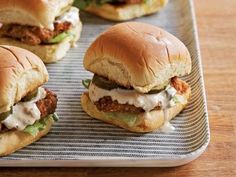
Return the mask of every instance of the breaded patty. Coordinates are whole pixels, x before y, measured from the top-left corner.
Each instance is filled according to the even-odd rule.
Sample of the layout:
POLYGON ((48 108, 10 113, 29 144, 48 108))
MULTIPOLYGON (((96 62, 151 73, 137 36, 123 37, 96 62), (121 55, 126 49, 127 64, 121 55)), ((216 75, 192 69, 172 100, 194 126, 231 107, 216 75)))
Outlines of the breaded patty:
POLYGON ((43 43, 47 43, 47 41, 48 41, 59 34, 65 31, 68 31, 71 27, 72 26, 70 22, 65 22, 61 23, 54 23, 54 30, 50 30, 45 28, 41 28, 34 26, 21 25, 15 24, 11 24, 3 25, 0 29, 0 36, 8 37, 16 39, 28 44, 35 45, 37 45, 43 43))
MULTIPOLYGON (((96 106, 100 111, 109 112, 124 112, 135 113, 139 113, 146 112, 142 109, 144 108, 133 106, 135 105, 123 104, 119 104, 115 99, 114 102, 110 96, 105 96, 94 103, 96 106)), ((187 87, 179 78, 175 77, 173 77, 170 84, 176 89, 179 94, 183 93, 186 91, 187 87)), ((159 103, 157 103, 156 107, 153 109, 160 110, 162 106, 160 103, 159 103)))
POLYGON ((45 89, 47 94, 45 98, 40 100, 36 102, 36 104, 41 113, 41 118, 45 118, 47 115, 52 114, 55 112, 57 105, 58 98, 57 100, 57 95, 51 91, 50 91, 47 89, 45 89))

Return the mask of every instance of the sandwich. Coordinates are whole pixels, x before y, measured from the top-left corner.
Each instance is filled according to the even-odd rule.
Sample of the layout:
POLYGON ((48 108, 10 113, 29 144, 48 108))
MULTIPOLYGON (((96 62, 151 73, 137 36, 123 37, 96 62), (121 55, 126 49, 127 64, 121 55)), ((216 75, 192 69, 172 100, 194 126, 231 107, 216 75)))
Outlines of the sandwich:
POLYGON ((75 5, 84 10, 102 17, 109 20, 118 21, 123 21, 128 20, 146 15, 148 15, 159 11, 167 4, 168 0, 77 0, 76 2, 75 0, 75 5))
POLYGON ((57 105, 57 98, 56 94, 49 90, 42 87, 43 84, 48 81, 49 76, 45 66, 41 60, 34 54, 24 49, 4 45, 0 45, 0 156, 6 156, 36 141, 48 133, 52 125, 58 118, 55 112, 57 105))
POLYGON ((79 16, 79 10, 75 7, 72 6, 73 0, 27 0, 0 0, 0 21, 3 25, 0 29, 0 45, 11 45, 23 48, 28 50, 36 54, 42 59, 44 63, 50 63, 55 62, 63 58, 71 47, 75 46, 75 42, 79 39, 82 27, 79 16))
POLYGON ((175 128, 168 122, 182 111, 189 101, 191 90, 189 85, 179 77, 191 73, 191 58, 187 48, 180 40, 162 29, 152 25, 134 22, 127 22, 121 23, 111 27, 97 38, 91 45, 86 52, 83 63, 86 70, 94 73, 92 80, 84 80, 83 84, 89 90, 84 92, 81 98, 81 104, 83 109, 89 116, 123 128, 133 132, 150 132, 158 129, 165 132, 171 132, 175 128))

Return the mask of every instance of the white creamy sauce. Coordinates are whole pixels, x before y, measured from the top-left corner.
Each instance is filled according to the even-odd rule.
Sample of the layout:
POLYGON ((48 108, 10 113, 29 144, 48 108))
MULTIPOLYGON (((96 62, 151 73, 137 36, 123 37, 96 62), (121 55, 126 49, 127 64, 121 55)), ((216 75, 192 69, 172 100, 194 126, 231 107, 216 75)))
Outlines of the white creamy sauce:
POLYGON ((38 90, 37 96, 31 100, 26 102, 20 102, 13 106, 13 113, 6 118, 2 123, 9 129, 15 128, 18 130, 24 130, 27 125, 31 125, 35 123, 35 121, 40 119, 40 116, 41 114, 36 104, 36 102, 46 97, 46 93, 45 89, 40 87, 38 90))
POLYGON ((147 119, 152 120, 153 118, 153 117, 150 112, 145 112, 144 115, 145 119, 147 119))
POLYGON ((166 133, 170 133, 174 131, 175 129, 175 128, 172 124, 171 125, 169 121, 165 121, 162 127, 160 128, 161 132, 166 133))
POLYGON ((100 101, 98 100, 105 96, 110 96, 113 101, 115 101, 115 100, 120 104, 126 104, 133 105, 137 107, 140 107, 145 110, 145 116, 147 119, 151 119, 152 117, 149 112, 155 108, 158 104, 161 104, 164 112, 164 123, 160 130, 166 133, 174 131, 175 128, 169 123, 169 117, 167 113, 167 109, 170 107, 175 106, 175 102, 172 99, 174 96, 178 98, 179 103, 184 103, 184 101, 186 101, 183 96, 177 94, 177 92, 175 88, 169 85, 166 88, 166 89, 158 93, 154 94, 146 94, 140 93, 134 90, 129 90, 118 88, 110 90, 106 90, 98 87, 94 84, 90 82, 89 91, 89 96, 90 98, 93 102, 100 101))
POLYGON ((169 133, 173 131, 174 131, 175 128, 169 123, 169 117, 167 109, 171 106, 170 101, 171 101, 173 96, 176 96, 174 95, 178 92, 175 89, 175 88, 167 86, 166 93, 167 93, 166 95, 166 99, 169 101, 166 101, 163 105, 162 110, 163 108, 164 119, 164 123, 161 128, 160 127, 161 132, 165 133, 169 133))
POLYGON ((57 18, 55 22, 59 22, 60 23, 65 22, 69 22, 73 25, 71 26, 76 26, 76 25, 79 21, 79 10, 77 8, 73 7, 71 7, 69 11, 66 12, 59 17, 57 18))
POLYGON ((187 104, 187 100, 181 95, 177 94, 175 96, 180 103, 183 104, 187 104))
POLYGON ((114 102, 115 100, 120 104, 125 104, 134 105, 134 106, 143 108, 146 112, 148 112, 155 108, 158 104, 159 103, 161 103, 161 105, 168 105, 169 101, 168 96, 167 98, 167 93, 170 92, 173 94, 173 88, 175 91, 174 95, 177 91, 172 87, 171 86, 166 89, 169 91, 164 90, 158 93, 154 94, 146 94, 140 93, 135 90, 129 90, 118 88, 110 90, 106 90, 98 87, 95 84, 91 83, 89 89, 89 96, 92 101, 95 102, 105 96, 110 96, 114 102))
POLYGON ((175 88, 169 85, 168 85, 166 89, 165 90, 167 93, 171 98, 176 95, 177 91, 175 88))
MULTIPOLYGON (((50 24, 50 26, 48 26, 48 29, 52 31, 54 30, 54 23, 50 24)), ((42 26, 42 28, 43 28, 43 27, 42 26)))

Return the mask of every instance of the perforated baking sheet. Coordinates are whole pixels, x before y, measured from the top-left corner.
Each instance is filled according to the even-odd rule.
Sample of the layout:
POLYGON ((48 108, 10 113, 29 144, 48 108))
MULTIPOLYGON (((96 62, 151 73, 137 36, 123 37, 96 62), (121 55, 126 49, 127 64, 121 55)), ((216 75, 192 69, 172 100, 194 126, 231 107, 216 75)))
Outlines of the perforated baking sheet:
POLYGON ((102 122, 91 118, 82 110, 80 102, 80 96, 85 90, 81 82, 82 79, 92 78, 92 74, 83 69, 83 57, 86 50, 93 40, 103 31, 115 23, 107 21, 81 11, 81 18, 83 22, 83 28, 82 35, 77 47, 69 51, 68 55, 61 61, 55 64, 46 65, 50 74, 50 81, 45 86, 57 93, 59 100, 57 112, 60 117, 60 121, 56 122, 49 134, 38 141, 18 151, 7 157, 0 158, 0 166, 175 166, 185 164, 198 157, 205 149, 209 142, 209 129, 205 95, 201 62, 195 20, 193 5, 192 0, 170 0, 166 8, 157 14, 144 17, 134 20, 160 26, 176 36, 185 43, 191 53, 192 61, 192 73, 183 79, 191 85, 192 91, 192 95, 189 105, 175 118, 171 122, 176 129, 173 133, 165 134, 158 131, 151 133, 144 134, 138 133, 132 133, 120 128, 102 122))

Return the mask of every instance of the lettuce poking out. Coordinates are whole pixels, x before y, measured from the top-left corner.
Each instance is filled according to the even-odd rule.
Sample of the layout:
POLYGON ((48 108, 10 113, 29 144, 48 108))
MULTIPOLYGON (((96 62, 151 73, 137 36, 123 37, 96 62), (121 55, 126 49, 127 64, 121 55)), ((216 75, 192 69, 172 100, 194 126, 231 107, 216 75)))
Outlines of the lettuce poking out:
POLYGON ((74 6, 78 7, 80 9, 84 9, 88 6, 89 6, 90 3, 94 1, 91 0, 75 0, 74 2, 74 6))
POLYGON ((38 133, 39 132, 44 129, 45 129, 46 125, 46 123, 44 119, 40 120, 38 120, 32 125, 28 125, 24 130, 24 132, 31 134, 32 136, 36 136, 38 133))
POLYGON ((81 9, 85 9, 87 7, 91 4, 94 3, 92 4, 101 5, 107 3, 115 2, 119 2, 119 0, 75 0, 74 2, 74 6, 75 6, 81 9))
MULTIPOLYGON (((90 4, 95 4, 99 6, 100 5, 102 5, 108 3, 115 3, 124 2, 120 0, 75 0, 73 5, 79 8, 79 9, 83 9, 87 8, 90 4)), ((143 0, 144 3, 148 3, 152 2, 152 0, 143 0)))
POLYGON ((135 123, 137 119, 137 114, 128 113, 116 112, 107 112, 106 114, 105 112, 106 118, 111 119, 119 119, 119 120, 124 122, 130 127, 132 127, 135 123))
POLYGON ((72 33, 67 31, 68 32, 63 32, 59 34, 53 38, 48 41, 47 43, 58 43, 64 40, 66 37, 74 35, 72 33))
POLYGON ((58 121, 59 119, 59 118, 55 112, 54 114, 50 114, 50 115, 43 119, 38 120, 32 125, 28 125, 23 131, 30 134, 30 135, 35 136, 41 131, 45 129, 46 127, 46 123, 48 120, 49 119, 53 119, 54 121, 58 121))

